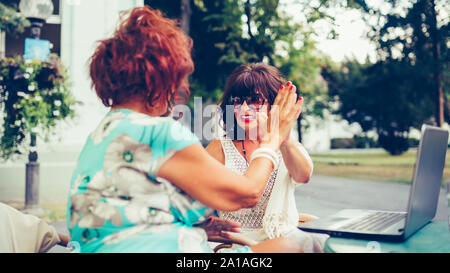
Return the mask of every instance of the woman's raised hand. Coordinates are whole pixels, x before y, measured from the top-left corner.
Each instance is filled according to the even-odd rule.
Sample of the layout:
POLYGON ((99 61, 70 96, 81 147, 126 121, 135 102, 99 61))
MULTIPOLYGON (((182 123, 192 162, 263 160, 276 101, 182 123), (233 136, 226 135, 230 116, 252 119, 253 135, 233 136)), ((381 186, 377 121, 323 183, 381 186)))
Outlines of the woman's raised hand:
POLYGON ((302 106, 303 100, 301 96, 297 101, 296 86, 289 81, 288 80, 286 86, 282 85, 269 113, 268 121, 267 123, 268 127, 267 132, 261 142, 261 146, 263 146, 278 150, 282 142, 288 137, 293 126, 302 111, 302 106))

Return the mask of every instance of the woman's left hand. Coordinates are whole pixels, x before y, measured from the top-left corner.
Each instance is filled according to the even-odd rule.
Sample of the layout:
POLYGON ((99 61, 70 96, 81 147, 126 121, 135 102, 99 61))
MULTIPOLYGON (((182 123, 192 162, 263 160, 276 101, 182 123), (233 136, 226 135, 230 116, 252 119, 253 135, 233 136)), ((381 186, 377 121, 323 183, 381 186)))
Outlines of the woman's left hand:
POLYGON ((227 232, 239 233, 240 231, 241 224, 233 221, 211 216, 200 226, 207 232, 208 240, 213 241, 226 241, 232 238, 227 232))
MULTIPOLYGON (((293 113, 292 114, 296 117, 295 120, 297 120, 300 115, 302 111, 303 99, 303 97, 299 97, 300 107, 297 112, 293 113)), ((296 93, 297 88, 293 83, 289 81, 286 86, 286 88, 289 88, 289 92, 294 93, 296 93)), ((290 137, 290 133, 295 123, 293 123, 291 127, 291 129, 284 140, 283 139, 282 145, 284 145, 289 141, 290 137)))

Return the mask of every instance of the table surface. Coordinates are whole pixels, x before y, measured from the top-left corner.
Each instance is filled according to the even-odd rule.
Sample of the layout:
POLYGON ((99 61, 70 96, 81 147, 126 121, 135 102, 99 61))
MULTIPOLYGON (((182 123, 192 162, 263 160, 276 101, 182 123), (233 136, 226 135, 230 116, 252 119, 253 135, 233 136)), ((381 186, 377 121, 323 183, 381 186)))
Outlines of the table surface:
POLYGON ((401 242, 392 242, 367 240, 331 237, 327 240, 324 248, 325 252, 334 253, 372 253, 376 252, 391 253, 450 253, 450 231, 449 224, 445 221, 440 221, 438 222, 431 222, 418 231, 405 241, 401 242))

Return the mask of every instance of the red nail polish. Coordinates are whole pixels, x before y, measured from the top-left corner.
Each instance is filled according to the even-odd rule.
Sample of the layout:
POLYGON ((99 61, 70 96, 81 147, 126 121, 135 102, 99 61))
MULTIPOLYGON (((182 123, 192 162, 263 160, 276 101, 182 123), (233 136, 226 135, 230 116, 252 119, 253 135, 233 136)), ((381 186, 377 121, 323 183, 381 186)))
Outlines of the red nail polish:
POLYGON ((288 81, 286 85, 286 86, 290 86, 292 84, 291 81, 288 81))
POLYGON ((299 101, 303 100, 303 97, 301 97, 300 96, 299 101))
POLYGON ((280 90, 284 89, 284 86, 282 84, 280 87, 280 90))

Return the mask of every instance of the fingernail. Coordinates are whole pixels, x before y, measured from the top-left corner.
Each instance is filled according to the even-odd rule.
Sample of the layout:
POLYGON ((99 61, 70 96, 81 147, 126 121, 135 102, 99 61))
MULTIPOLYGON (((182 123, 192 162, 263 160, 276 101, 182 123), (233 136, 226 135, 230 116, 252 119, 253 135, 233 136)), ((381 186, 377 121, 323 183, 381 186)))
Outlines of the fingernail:
POLYGON ((288 81, 286 85, 287 86, 289 86, 293 83, 290 81, 288 81))
POLYGON ((291 84, 289 90, 292 90, 294 86, 292 85, 291 84))
POLYGON ((282 84, 280 87, 280 90, 284 89, 284 86, 282 84))
POLYGON ((303 97, 301 97, 300 96, 299 101, 303 100, 303 97))

